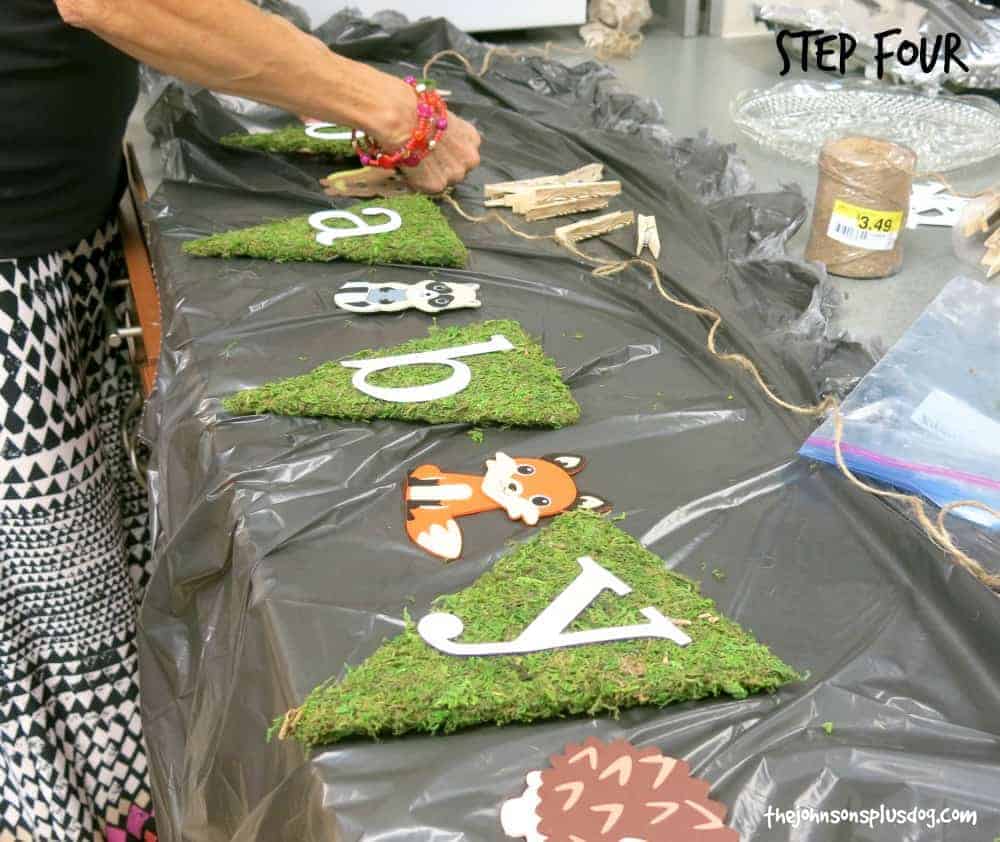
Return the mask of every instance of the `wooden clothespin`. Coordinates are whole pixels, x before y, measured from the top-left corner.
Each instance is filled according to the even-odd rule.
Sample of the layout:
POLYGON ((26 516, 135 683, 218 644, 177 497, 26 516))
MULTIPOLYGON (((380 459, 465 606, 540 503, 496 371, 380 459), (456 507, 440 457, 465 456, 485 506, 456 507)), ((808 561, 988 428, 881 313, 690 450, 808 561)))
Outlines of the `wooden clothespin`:
POLYGON ((325 189, 325 193, 331 196, 356 197, 362 198, 396 196, 412 192, 403 177, 394 171, 376 167, 363 167, 359 169, 337 172, 320 181, 325 189))
POLYGON ((569 242, 576 242, 601 235, 634 224, 634 213, 630 211, 616 211, 594 218, 555 228, 554 235, 557 240, 565 240, 569 242))
POLYGON ((603 165, 599 163, 592 163, 560 175, 552 175, 514 181, 502 182, 485 185, 484 189, 487 200, 486 204, 490 206, 510 206, 510 202, 502 198, 539 187, 554 186, 579 183, 590 183, 600 181, 603 177, 603 165))
POLYGON ((637 241, 635 253, 637 257, 641 255, 644 249, 648 248, 654 259, 659 259, 661 248, 655 216, 639 214, 637 218, 637 241))
POLYGON ((999 225, 985 241, 986 251, 981 260, 981 264, 986 268, 987 277, 991 278, 1000 272, 1000 227, 999 225))
MULTIPOLYGON (((605 199, 621 194, 621 184, 617 181, 602 181, 596 182, 537 187, 512 194, 510 206, 514 213, 525 215, 534 210, 550 206, 570 205, 575 201, 587 202, 596 199, 605 199)), ((574 212, 571 209, 565 212, 574 212)))

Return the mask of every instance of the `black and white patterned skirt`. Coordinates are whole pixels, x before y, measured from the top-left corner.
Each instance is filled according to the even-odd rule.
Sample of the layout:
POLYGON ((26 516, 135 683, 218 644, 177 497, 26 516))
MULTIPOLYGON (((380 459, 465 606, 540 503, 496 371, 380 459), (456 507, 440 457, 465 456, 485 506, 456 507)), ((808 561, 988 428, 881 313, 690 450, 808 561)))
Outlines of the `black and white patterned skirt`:
POLYGON ((0 417, 4 426, 0 434, 0 840, 101 840, 106 826, 124 824, 131 805, 150 805, 138 702, 135 606, 145 584, 150 560, 146 497, 129 466, 122 434, 123 420, 134 400, 135 380, 125 348, 112 351, 107 342, 108 325, 124 294, 109 282, 126 276, 116 224, 111 222, 74 248, 28 259, 0 260, 0 417))

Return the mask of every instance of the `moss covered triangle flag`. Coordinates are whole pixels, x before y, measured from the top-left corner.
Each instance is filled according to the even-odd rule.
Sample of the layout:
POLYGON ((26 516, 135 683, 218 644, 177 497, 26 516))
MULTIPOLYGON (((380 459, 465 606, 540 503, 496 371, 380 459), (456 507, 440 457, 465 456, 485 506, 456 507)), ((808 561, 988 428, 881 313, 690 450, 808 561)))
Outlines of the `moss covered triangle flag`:
POLYGON ((315 124, 309 125, 292 124, 271 132, 235 133, 222 136, 218 141, 223 145, 231 148, 248 149, 285 154, 320 155, 340 159, 355 157, 349 128, 330 124, 315 124))
POLYGON ((245 257, 283 262, 292 261, 328 262, 339 259, 362 263, 396 263, 451 267, 463 267, 467 260, 467 250, 436 205, 427 197, 420 195, 404 195, 359 203, 345 210, 329 210, 222 233, 186 242, 183 247, 184 252, 193 256, 222 258, 245 257))
POLYGON ((429 335, 391 348, 358 352, 347 360, 325 363, 308 373, 239 392, 224 401, 226 409, 237 414, 266 413, 305 416, 324 416, 352 420, 386 419, 438 423, 459 422, 554 428, 574 424, 581 412, 552 360, 515 320, 492 320, 462 327, 430 328, 429 335))
POLYGON ((279 736, 290 736, 311 747, 355 736, 378 737, 416 732, 445 733, 480 724, 522 723, 577 714, 613 714, 632 705, 660 705, 726 694, 736 698, 774 689, 799 676, 735 623, 719 616, 712 601, 700 595, 697 584, 664 568, 664 562, 599 514, 572 512, 558 516, 549 527, 501 559, 468 589, 439 599, 431 612, 416 623, 408 619, 403 633, 385 643, 337 684, 320 685, 301 706, 285 716, 279 736))

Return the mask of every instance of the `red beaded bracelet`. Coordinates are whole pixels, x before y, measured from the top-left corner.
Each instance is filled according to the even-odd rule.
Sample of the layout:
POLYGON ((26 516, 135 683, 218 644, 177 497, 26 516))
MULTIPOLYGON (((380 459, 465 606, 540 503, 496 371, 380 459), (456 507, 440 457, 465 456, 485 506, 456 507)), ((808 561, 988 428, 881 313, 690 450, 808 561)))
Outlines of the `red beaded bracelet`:
POLYGON ((429 80, 418 80, 411 75, 403 80, 414 89, 417 97, 417 125, 405 145, 393 153, 387 153, 374 140, 357 130, 352 131, 352 144, 363 166, 370 166, 388 169, 394 169, 399 166, 415 167, 429 154, 448 127, 447 109, 441 96, 436 92, 434 83, 429 80))

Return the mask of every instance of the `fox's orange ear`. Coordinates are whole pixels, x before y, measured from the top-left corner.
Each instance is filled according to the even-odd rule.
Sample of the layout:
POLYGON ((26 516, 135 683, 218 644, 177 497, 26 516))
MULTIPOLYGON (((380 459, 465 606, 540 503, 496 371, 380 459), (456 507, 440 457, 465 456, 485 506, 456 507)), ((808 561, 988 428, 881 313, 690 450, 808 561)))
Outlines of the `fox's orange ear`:
POLYGON ((571 476, 575 475, 583 470, 586 464, 586 460, 583 456, 572 454, 548 454, 542 457, 542 458, 559 466, 571 476))

